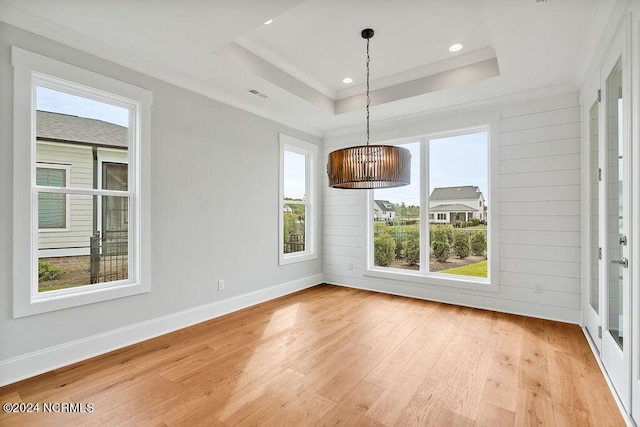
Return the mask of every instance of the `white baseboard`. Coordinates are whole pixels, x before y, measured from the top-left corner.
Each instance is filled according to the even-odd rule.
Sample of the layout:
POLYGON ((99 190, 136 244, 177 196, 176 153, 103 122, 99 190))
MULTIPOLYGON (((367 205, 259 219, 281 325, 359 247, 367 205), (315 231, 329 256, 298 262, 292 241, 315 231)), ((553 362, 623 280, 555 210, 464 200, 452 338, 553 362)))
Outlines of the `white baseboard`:
POLYGON ((58 345, 9 359, 0 361, 0 386, 9 384, 121 348, 233 312, 263 302, 318 285, 323 283, 323 274, 318 274, 278 285, 186 310, 81 339, 58 345))
POLYGON ((355 283, 344 277, 335 281, 333 276, 325 275, 324 283, 334 285, 394 295, 443 303, 498 312, 574 324, 579 325, 579 315, 573 310, 557 307, 546 307, 546 311, 534 310, 525 303, 520 303, 502 300, 491 296, 487 298, 471 294, 467 295, 460 293, 451 297, 444 297, 440 294, 431 293, 427 290, 421 292, 416 289, 397 285, 393 286, 377 286, 375 281, 355 283))

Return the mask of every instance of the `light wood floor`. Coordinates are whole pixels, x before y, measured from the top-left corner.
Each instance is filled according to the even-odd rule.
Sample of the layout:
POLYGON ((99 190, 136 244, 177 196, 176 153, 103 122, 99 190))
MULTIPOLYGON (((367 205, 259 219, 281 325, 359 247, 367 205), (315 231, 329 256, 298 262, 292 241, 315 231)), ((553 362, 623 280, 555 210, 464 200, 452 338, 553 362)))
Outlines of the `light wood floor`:
POLYGON ((148 425, 249 425, 272 426, 328 425, 361 426, 377 425, 482 426, 624 426, 617 407, 579 326, 331 286, 319 286, 11 385, 0 388, 0 402, 92 402, 95 412, 75 414, 0 414, 0 426, 71 425, 77 426, 148 425))

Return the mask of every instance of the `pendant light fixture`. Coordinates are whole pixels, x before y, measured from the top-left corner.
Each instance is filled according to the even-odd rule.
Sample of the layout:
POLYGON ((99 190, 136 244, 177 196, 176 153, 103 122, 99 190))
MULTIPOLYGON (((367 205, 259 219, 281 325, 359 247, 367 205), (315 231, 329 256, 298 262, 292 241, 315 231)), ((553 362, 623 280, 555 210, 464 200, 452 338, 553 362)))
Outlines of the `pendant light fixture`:
POLYGON ((373 29, 363 29, 361 35, 366 41, 366 145, 355 146, 334 151, 329 154, 327 168, 330 187, 345 189, 371 189, 396 187, 410 184, 410 171, 411 155, 409 150, 401 147, 386 145, 369 145, 370 131, 370 99, 369 86, 370 82, 369 73, 369 43, 374 34, 373 29))

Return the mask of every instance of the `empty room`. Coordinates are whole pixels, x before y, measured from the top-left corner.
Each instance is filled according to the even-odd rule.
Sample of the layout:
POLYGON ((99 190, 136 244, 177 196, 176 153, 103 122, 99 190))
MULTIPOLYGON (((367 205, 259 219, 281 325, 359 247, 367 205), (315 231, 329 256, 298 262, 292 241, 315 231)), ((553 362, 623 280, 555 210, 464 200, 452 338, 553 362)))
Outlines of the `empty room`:
POLYGON ((348 426, 637 426, 640 420, 640 213, 640 0, 222 0, 198 1, 0 0, 0 425, 7 426, 245 426, 343 425, 348 426))

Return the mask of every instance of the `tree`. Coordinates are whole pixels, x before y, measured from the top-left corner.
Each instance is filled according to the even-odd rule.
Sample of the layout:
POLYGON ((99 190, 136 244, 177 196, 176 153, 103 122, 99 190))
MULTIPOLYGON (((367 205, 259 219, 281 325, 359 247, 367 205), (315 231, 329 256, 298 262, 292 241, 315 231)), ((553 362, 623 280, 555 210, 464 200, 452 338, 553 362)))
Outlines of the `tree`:
POLYGON ((411 217, 419 217, 420 215, 420 208, 419 206, 411 205, 407 207, 406 212, 406 216, 411 217))
POLYGON ((470 252, 470 237, 468 232, 459 229, 455 229, 453 233, 453 251, 459 258, 463 259, 469 256, 470 252))
POLYGON ((388 267, 390 265, 395 261, 395 252, 396 246, 395 239, 386 231, 378 234, 374 239, 374 260, 376 266, 388 267))
POLYGON ((404 201, 399 204, 397 204, 395 205, 396 215, 399 217, 403 217, 403 218, 407 216, 407 207, 404 201))
POLYGON ((480 256, 484 255, 487 248, 486 234, 482 231, 475 231, 471 238, 471 251, 473 255, 480 256))

